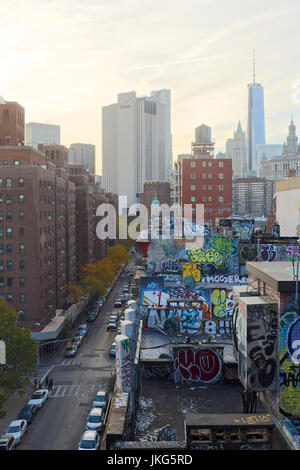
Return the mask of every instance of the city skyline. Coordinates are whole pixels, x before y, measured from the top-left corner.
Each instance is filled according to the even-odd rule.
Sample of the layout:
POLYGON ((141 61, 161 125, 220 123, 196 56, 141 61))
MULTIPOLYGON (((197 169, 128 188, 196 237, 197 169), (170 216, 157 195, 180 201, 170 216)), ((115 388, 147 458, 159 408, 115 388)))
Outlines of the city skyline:
POLYGON ((40 0, 27 0, 22 6, 11 0, 1 7, 0 36, 7 46, 0 54, 1 62, 7 64, 0 77, 0 95, 9 101, 16 100, 26 109, 26 121, 53 122, 61 126, 63 144, 67 146, 78 140, 96 145, 96 171, 101 174, 101 108, 112 102, 118 93, 136 90, 139 97, 153 89, 169 88, 172 93, 173 160, 188 149, 193 136, 189 131, 204 122, 211 126, 216 140, 216 151, 224 150, 226 141, 232 134, 239 119, 246 130, 247 86, 252 76, 252 49, 256 48, 257 80, 265 86, 266 135, 268 143, 284 143, 286 124, 293 113, 296 124, 299 119, 299 104, 293 103, 293 85, 299 78, 294 64, 299 62, 299 51, 289 45, 296 43, 300 5, 294 0, 275 6, 270 0, 263 3, 246 1, 236 10, 233 0, 224 5, 220 2, 211 0, 190 1, 188 5, 167 1, 157 9, 149 7, 154 4, 145 0, 142 7, 137 0, 119 0, 112 6, 107 1, 97 2, 89 0, 83 9, 77 0, 52 1, 45 7, 40 0), (199 14, 204 15, 205 19, 200 28, 196 27, 199 14), (220 15, 212 15, 217 5, 220 15), (49 20, 45 24, 45 12, 49 20), (267 41, 272 34, 272 42, 267 41), (157 33, 153 35, 154 25, 157 33))

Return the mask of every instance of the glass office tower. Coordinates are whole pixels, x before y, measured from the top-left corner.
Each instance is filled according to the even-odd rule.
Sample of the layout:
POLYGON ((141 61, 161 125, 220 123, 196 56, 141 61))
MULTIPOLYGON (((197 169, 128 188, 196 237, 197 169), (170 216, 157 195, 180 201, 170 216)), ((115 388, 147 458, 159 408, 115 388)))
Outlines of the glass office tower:
POLYGON ((248 85, 249 94, 248 97, 248 116, 247 139, 247 145, 248 155, 247 162, 248 170, 255 171, 258 175, 260 162, 258 161, 257 150, 257 146, 261 144, 265 144, 265 124, 264 101, 264 90, 261 84, 255 83, 255 80, 253 83, 248 85))

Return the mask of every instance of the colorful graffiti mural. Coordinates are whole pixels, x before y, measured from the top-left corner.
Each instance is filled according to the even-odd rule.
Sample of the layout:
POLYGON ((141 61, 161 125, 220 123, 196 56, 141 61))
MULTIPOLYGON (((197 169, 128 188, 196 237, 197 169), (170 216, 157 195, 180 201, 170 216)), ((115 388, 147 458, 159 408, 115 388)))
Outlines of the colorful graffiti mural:
POLYGON ((280 404, 280 414, 288 418, 300 418, 300 366, 299 362, 300 358, 300 320, 297 310, 292 306, 282 314, 280 320, 280 404))
POLYGON ((193 282, 200 282, 201 278, 201 272, 197 265, 197 263, 182 263, 182 278, 184 282, 186 278, 191 278, 195 281, 193 282))
POLYGON ((232 318, 233 310, 233 291, 230 289, 225 289, 217 288, 212 290, 211 300, 212 306, 212 312, 213 316, 217 319, 227 319, 232 318))
POLYGON ((174 374, 175 382, 197 382, 211 384, 220 381, 222 374, 223 359, 222 356, 222 349, 207 349, 177 348, 179 349, 174 348, 174 374))
POLYGON ((163 272, 170 273, 177 273, 181 271, 181 264, 179 258, 165 258, 163 259, 162 259, 160 264, 162 273, 163 272))

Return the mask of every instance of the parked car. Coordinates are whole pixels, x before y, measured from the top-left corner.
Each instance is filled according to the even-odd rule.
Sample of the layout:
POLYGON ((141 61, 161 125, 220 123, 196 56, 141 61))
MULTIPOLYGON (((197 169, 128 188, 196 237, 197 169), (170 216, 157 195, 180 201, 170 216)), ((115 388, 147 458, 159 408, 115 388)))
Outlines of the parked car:
POLYGON ((100 439, 99 435, 96 431, 90 430, 89 431, 85 431, 81 437, 81 439, 78 446, 78 450, 98 450, 100 446, 100 439))
POLYGON ((107 331, 116 331, 117 329, 117 324, 115 320, 110 320, 107 325, 107 331))
POLYGON ((19 421, 20 420, 24 419, 27 421, 28 425, 31 424, 32 421, 34 417, 37 413, 38 409, 36 406, 32 405, 25 405, 21 410, 18 416, 19 421))
POLYGON ((120 299, 117 299, 114 304, 114 307, 117 308, 121 308, 122 307, 122 303, 120 299))
POLYGON ((113 312, 112 314, 111 312, 110 320, 113 321, 117 321, 118 317, 118 313, 117 312, 113 312))
POLYGON ((123 314, 120 318, 120 322, 123 321, 125 321, 125 317, 123 314))
POLYGON ((88 334, 88 325, 86 324, 82 324, 77 328, 77 332, 83 332, 85 335, 88 334))
POLYGON ((124 285, 122 290, 124 294, 129 292, 129 286, 128 285, 124 285))
POLYGON ((117 334, 120 335, 122 334, 121 327, 121 325, 119 325, 117 329, 117 334))
POLYGON ((77 351, 77 345, 73 343, 72 344, 71 346, 66 348, 64 355, 64 356, 68 358, 69 357, 74 357, 76 355, 77 351))
POLYGON ((116 355, 116 344, 117 343, 113 342, 109 350, 109 355, 113 357, 117 356, 116 355))
POLYGON ((95 320, 96 316, 94 312, 93 312, 89 313, 89 314, 87 318, 87 322, 93 322, 95 320))
POLYGON ((13 436, 16 442, 16 445, 19 444, 27 429, 27 422, 24 418, 20 420, 16 420, 11 422, 6 432, 6 435, 11 436, 13 436))
POLYGON ((80 335, 75 335, 77 336, 73 337, 72 341, 71 341, 73 345, 75 345, 77 348, 77 350, 80 346, 82 342, 83 337, 80 335))
POLYGON ((103 418, 102 413, 102 408, 92 408, 88 416, 86 426, 86 430, 94 430, 99 432, 101 430, 102 426, 102 422, 103 418))
POLYGON ((28 405, 32 405, 37 407, 40 408, 44 405, 45 401, 48 399, 49 395, 49 390, 47 389, 39 389, 35 391, 28 402, 28 405))
POLYGON ((14 437, 11 435, 5 435, 0 438, 0 451, 3 450, 12 450, 14 449, 16 445, 16 441, 14 437))
POLYGON ((107 392, 103 391, 98 391, 96 395, 94 397, 92 406, 93 408, 97 408, 99 407, 103 409, 105 409, 107 405, 107 401, 108 395, 107 397, 107 392))

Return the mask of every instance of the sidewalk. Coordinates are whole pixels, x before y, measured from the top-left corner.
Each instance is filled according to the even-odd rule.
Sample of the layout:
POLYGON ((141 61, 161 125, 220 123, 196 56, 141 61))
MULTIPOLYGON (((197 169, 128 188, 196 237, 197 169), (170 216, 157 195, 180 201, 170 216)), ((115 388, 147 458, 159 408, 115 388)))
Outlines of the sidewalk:
MULTIPOLYGON (((26 405, 30 398, 33 392, 33 386, 28 386, 24 394, 20 395, 16 393, 8 398, 8 399, 4 404, 3 408, 6 413, 6 416, 0 420, 0 436, 5 433, 11 421, 16 420, 20 411, 21 411, 22 407, 26 405)), ((54 366, 47 366, 45 367, 39 367, 37 376, 37 380, 41 382, 44 381, 47 375, 50 374, 54 366)))

